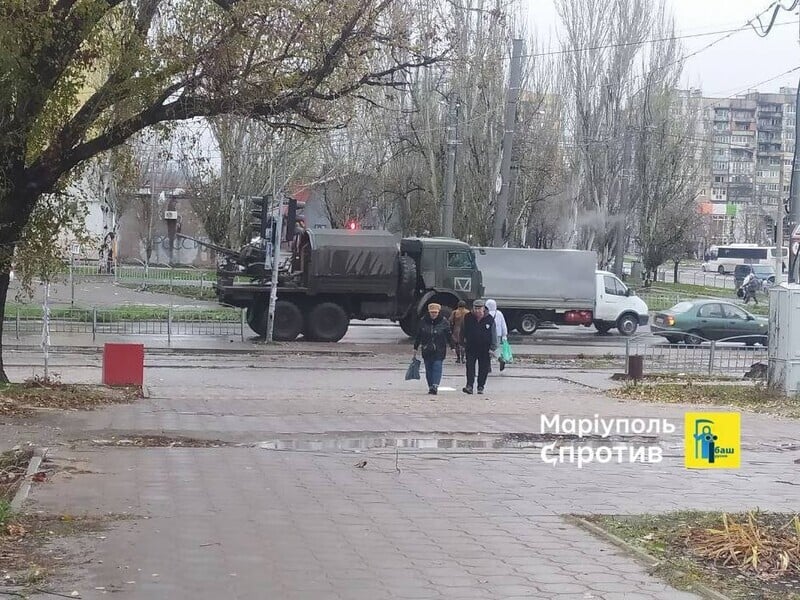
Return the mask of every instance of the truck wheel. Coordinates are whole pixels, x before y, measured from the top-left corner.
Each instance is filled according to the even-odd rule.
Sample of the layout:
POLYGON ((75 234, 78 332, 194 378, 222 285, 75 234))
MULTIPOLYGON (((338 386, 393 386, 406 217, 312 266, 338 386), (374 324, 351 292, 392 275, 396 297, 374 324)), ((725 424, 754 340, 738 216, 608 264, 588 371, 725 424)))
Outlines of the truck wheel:
POLYGON ((607 334, 611 330, 612 326, 602 321, 594 321, 593 324, 597 331, 602 334, 607 334))
POLYGON ((339 305, 333 302, 324 302, 314 307, 308 315, 306 330, 312 340, 323 342, 337 342, 342 339, 347 332, 349 325, 349 317, 343 308, 339 305))
POLYGON ((532 335, 538 327, 539 321, 537 316, 532 313, 525 313, 520 317, 517 329, 522 335, 532 335))
POLYGON ((259 336, 263 338, 266 334, 266 327, 265 308, 261 302, 256 301, 246 308, 246 321, 251 330, 259 336))
POLYGON ((401 256, 399 259, 399 269, 398 296, 402 299, 409 299, 413 298, 417 282, 417 268, 416 264, 412 258, 408 256, 401 256))
MULTIPOLYGON (((297 305, 290 301, 284 300, 277 300, 275 308, 275 316, 273 328, 273 339, 277 341, 294 341, 299 335, 303 327, 303 315, 297 305)), ((268 311, 265 311, 263 320, 266 328, 266 322, 268 315, 268 311)))
POLYGON ((407 336, 411 337, 415 337, 416 335, 419 323, 419 318, 412 312, 401 319, 400 319, 398 323, 402 330, 407 336))
POLYGON ((631 314, 622 314, 617 321, 617 328, 620 334, 624 336, 631 336, 638 330, 638 317, 631 314))

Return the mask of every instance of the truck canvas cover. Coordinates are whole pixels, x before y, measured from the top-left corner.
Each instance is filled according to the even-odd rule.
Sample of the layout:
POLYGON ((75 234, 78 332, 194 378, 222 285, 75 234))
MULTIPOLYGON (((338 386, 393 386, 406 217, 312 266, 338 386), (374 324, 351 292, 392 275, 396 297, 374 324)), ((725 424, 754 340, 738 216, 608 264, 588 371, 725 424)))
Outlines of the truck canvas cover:
POLYGON ((499 308, 542 309, 593 309, 595 302, 595 282, 596 256, 594 252, 573 250, 553 250, 498 248, 475 248, 476 260, 482 275, 486 298, 496 299, 499 308))
POLYGON ((359 231, 318 229, 305 232, 311 248, 307 270, 307 284, 311 294, 330 292, 370 293, 394 296, 398 285, 398 272, 399 240, 389 232, 381 231, 359 231))

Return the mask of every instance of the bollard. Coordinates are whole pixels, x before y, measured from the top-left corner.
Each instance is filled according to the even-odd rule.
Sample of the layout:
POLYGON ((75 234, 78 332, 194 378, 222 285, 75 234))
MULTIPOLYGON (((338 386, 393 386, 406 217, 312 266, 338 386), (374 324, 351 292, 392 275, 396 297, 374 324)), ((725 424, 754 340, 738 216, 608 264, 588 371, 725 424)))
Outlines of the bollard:
POLYGON ((642 380, 643 375, 643 369, 644 357, 640 355, 633 355, 628 357, 627 374, 629 379, 636 381, 642 380))

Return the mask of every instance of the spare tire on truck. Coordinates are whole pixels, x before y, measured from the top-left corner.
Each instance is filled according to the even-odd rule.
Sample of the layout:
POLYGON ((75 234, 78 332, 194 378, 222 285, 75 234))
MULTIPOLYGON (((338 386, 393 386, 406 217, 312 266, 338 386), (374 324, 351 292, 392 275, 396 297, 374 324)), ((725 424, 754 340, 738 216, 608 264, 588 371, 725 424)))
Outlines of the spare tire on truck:
POLYGON ((414 298, 417 282, 417 267, 415 262, 410 256, 399 256, 399 263, 398 297, 402 300, 409 300, 414 298))
POLYGON ((342 339, 347 332, 349 325, 349 317, 343 307, 333 302, 323 302, 313 307, 307 315, 305 330, 308 338, 313 341, 328 342, 337 342, 342 339))

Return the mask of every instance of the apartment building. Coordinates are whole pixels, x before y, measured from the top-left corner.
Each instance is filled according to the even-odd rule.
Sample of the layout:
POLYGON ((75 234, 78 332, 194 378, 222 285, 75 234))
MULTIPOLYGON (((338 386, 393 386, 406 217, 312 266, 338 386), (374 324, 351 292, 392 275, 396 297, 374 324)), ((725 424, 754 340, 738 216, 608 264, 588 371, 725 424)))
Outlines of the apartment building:
MULTIPOLYGON (((712 222, 710 243, 752 242, 766 244, 774 241, 773 232, 779 206, 788 197, 795 140, 795 88, 781 88, 778 93, 751 92, 734 98, 700 98, 704 139, 708 140, 708 157, 701 197, 704 202, 703 212, 710 214, 712 222)), ((697 94, 696 90, 690 90, 690 94, 697 94)))

